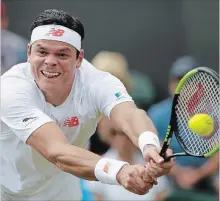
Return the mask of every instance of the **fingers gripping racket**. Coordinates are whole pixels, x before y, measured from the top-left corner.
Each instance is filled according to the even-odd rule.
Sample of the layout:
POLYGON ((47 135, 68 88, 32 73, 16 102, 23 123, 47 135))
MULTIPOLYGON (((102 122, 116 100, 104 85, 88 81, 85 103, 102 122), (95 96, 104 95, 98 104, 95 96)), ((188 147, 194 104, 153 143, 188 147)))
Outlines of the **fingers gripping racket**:
POLYGON ((220 146, 219 141, 220 134, 219 129, 219 78, 218 74, 214 71, 206 67, 199 67, 187 73, 181 80, 176 88, 172 106, 172 111, 170 121, 164 141, 160 154, 167 162, 170 158, 178 156, 210 157, 215 154, 219 150, 220 146), (214 129, 212 133, 208 136, 202 136, 198 135, 191 130, 188 126, 188 122, 192 116, 197 114, 207 114, 213 119, 214 125, 214 129), (176 153, 171 156, 166 157, 165 153, 169 146, 174 132, 174 134, 182 148, 186 152, 180 153, 176 153))

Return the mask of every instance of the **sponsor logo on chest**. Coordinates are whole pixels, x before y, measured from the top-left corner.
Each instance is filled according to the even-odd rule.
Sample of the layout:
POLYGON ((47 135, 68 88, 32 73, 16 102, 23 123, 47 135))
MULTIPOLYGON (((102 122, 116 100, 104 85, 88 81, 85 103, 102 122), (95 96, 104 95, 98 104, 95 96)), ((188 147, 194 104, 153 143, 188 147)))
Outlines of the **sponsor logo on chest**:
POLYGON ((63 124, 61 125, 64 127, 75 127, 79 125, 79 118, 77 116, 73 116, 71 117, 66 117, 63 124))

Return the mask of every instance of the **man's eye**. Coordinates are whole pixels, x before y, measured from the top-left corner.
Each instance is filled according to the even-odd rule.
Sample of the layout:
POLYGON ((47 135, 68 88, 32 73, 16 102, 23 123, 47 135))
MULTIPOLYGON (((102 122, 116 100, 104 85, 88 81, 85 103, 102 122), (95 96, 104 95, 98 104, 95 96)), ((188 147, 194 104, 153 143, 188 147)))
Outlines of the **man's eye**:
POLYGON ((41 55, 46 55, 48 53, 45 51, 41 50, 37 52, 41 55))
POLYGON ((59 53, 61 54, 58 54, 58 56, 64 58, 68 57, 68 55, 63 53, 59 53))

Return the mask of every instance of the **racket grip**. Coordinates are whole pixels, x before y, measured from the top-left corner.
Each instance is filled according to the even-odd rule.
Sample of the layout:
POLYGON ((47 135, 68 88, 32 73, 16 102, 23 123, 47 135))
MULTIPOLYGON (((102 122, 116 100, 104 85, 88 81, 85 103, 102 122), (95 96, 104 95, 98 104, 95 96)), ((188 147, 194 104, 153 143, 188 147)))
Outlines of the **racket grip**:
POLYGON ((160 152, 160 157, 161 155, 164 159, 165 158, 166 152, 169 146, 166 144, 164 144, 160 152))
POLYGON ((166 152, 169 146, 168 144, 164 144, 160 152, 160 157, 161 155, 164 159, 164 162, 166 162, 170 161, 171 157, 166 157, 166 152))
POLYGON ((164 162, 166 162, 170 161, 171 157, 164 157, 164 162))

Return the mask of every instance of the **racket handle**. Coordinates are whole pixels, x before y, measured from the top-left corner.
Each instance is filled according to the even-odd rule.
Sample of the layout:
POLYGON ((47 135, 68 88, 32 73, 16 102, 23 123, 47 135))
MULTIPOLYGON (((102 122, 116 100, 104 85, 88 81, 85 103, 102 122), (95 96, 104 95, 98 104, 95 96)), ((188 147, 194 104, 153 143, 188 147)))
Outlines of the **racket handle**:
POLYGON ((160 152, 160 157, 161 155, 164 159, 165 158, 166 152, 169 146, 169 145, 165 143, 162 148, 160 152))
POLYGON ((172 157, 173 156, 169 157, 171 156, 167 157, 164 157, 164 162, 166 162, 170 161, 170 160, 172 157))
POLYGON ((161 150, 160 155, 161 156, 164 158, 164 162, 166 162, 171 161, 169 160, 173 157, 172 156, 166 157, 166 152, 169 146, 169 144, 168 143, 164 143, 164 144, 161 150))

